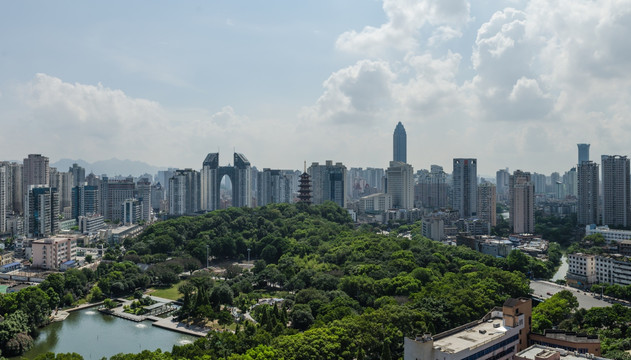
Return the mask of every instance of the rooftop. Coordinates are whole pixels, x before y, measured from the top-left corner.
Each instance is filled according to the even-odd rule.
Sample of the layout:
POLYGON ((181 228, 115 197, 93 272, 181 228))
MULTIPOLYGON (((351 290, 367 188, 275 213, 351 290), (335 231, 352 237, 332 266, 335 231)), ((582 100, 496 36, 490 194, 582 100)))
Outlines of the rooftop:
POLYGON ((491 341, 503 337, 507 330, 503 325, 503 319, 500 317, 494 317, 486 321, 480 322, 464 329, 437 340, 434 340, 434 348, 441 351, 449 353, 457 353, 467 349, 474 349, 491 341))
POLYGON ((588 354, 581 354, 570 351, 548 347, 540 345, 534 345, 516 354, 515 357, 516 357, 534 360, 537 358, 548 358, 555 353, 560 353, 560 360, 575 360, 598 359, 602 360, 607 358, 598 357, 588 354))

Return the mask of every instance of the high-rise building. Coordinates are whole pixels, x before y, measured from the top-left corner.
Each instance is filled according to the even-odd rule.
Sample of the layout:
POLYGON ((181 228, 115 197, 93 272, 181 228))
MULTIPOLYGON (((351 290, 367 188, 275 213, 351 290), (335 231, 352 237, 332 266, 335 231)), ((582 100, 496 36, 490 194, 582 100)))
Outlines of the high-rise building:
POLYGON ((428 209, 440 209, 448 207, 448 188, 446 180, 447 176, 440 165, 431 165, 431 171, 423 170, 417 172, 418 178, 418 182, 415 186, 415 201, 418 206, 428 209))
POLYGON ((591 161, 583 161, 578 167, 577 171, 578 187, 577 222, 582 225, 597 224, 598 222, 598 205, 599 183, 599 177, 598 164, 591 161))
POLYGON ((342 207, 346 207, 346 201, 345 186, 347 174, 347 170, 345 166, 339 162, 334 165, 331 160, 327 160, 325 165, 321 165, 317 162, 312 163, 307 172, 311 176, 312 190, 312 202, 317 205, 327 201, 333 201, 342 207))
POLYGON ((200 173, 197 171, 190 169, 185 169, 183 170, 176 170, 173 176, 169 181, 168 199, 169 205, 169 214, 176 215, 182 215, 191 214, 200 211, 201 194, 200 173))
POLYGON ((262 206, 273 203, 290 203, 292 199, 290 184, 290 179, 283 174, 282 170, 275 170, 266 168, 257 173, 257 205, 262 206))
POLYGON ((452 205, 453 209, 458 211, 461 218, 471 217, 476 215, 477 207, 477 159, 469 158, 453 158, 453 171, 452 176, 453 186, 452 205))
POLYGON ((509 188, 509 180, 510 174, 508 168, 504 169, 501 169, 496 172, 496 193, 498 200, 503 200, 503 201, 507 200, 508 196, 509 188))
POLYGON ((589 161, 589 154, 590 144, 586 144, 582 143, 584 144, 577 144, 578 148, 578 164, 579 166, 582 162, 589 161))
POLYGON ((602 155, 601 160, 603 189, 602 198, 602 224, 605 225, 628 227, 631 223, 631 184, 630 161, 626 156, 614 155, 602 155))
POLYGON ((152 198, 151 194, 152 188, 151 182, 146 178, 141 178, 136 184, 136 198, 140 201, 142 206, 141 220, 148 224, 151 222, 151 217, 152 203, 151 205, 152 198))
POLYGON ((99 207, 99 202, 100 200, 98 186, 90 185, 81 185, 73 187, 72 192, 72 218, 77 219, 81 216, 85 216, 97 214, 100 212, 99 207))
POLYGON ((509 210, 510 224, 514 233, 534 233, 534 185, 531 180, 531 174, 517 169, 510 178, 509 190, 510 206, 509 210))
POLYGON ((482 220, 487 222, 492 226, 496 226, 496 186, 489 182, 482 182, 478 187, 478 192, 477 196, 478 200, 477 213, 477 217, 482 220))
POLYGON ((114 180, 104 176, 101 181, 99 191, 100 199, 99 204, 101 209, 100 211, 106 220, 114 221, 121 221, 123 217, 121 204, 126 200, 134 197, 135 189, 135 184, 133 178, 131 177, 121 180, 114 180))
POLYGON ((565 185, 566 195, 577 197, 578 195, 578 176, 577 171, 575 167, 573 167, 563 175, 563 182, 565 185))
POLYGON ((123 214, 121 222, 126 225, 138 224, 142 220, 143 214, 143 203, 141 199, 135 198, 131 198, 125 200, 122 205, 122 214, 123 214))
POLYGON ((56 234, 59 230, 59 198, 56 189, 42 185, 31 185, 25 197, 25 233, 31 237, 43 237, 56 234))
POLYGON ((7 182, 8 178, 7 173, 8 175, 7 167, 0 165, 0 234, 7 232, 6 225, 6 221, 8 204, 8 200, 7 182))
POLYGON ((407 163, 407 137, 405 129, 401 122, 398 123, 395 128, 393 135, 393 161, 399 161, 397 162, 407 163))
POLYGON ((232 206, 239 207, 250 207, 252 203, 252 187, 251 164, 243 154, 234 152, 233 166, 219 166, 219 153, 209 153, 204 160, 201 175, 201 209, 210 211, 220 209, 220 188, 222 179, 226 176, 230 179, 232 187, 232 206))
POLYGON ((534 185, 534 189, 536 194, 545 194, 547 190, 547 179, 545 175, 546 174, 542 174, 534 173, 532 174, 531 175, 531 181, 532 181, 534 185))
POLYGON ((71 186, 74 187, 82 185, 85 181, 85 169, 77 164, 73 163, 72 167, 69 168, 69 172, 73 174, 72 175, 73 182, 71 186))
POLYGON ((414 208, 414 180, 413 167, 410 165, 403 162, 395 161, 391 161, 389 167, 386 172, 387 182, 387 194, 391 195, 393 208, 400 209, 410 209, 414 208))
POLYGON ((23 184, 22 188, 26 191, 28 190, 30 185, 41 185, 50 186, 49 159, 39 154, 29 154, 28 157, 23 160, 23 184))
POLYGON ((162 186, 160 182, 157 183, 152 185, 151 194, 151 205, 155 213, 158 213, 161 209, 161 205, 166 202, 165 188, 162 186))

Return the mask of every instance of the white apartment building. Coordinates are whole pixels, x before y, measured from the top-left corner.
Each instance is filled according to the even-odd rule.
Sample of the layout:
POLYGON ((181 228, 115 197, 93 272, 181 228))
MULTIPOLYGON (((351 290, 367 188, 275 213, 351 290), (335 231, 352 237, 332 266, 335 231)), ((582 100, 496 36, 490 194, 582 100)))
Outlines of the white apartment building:
POLYGON ((365 213, 372 213, 383 212, 387 210, 392 209, 392 197, 390 194, 377 193, 360 198, 359 203, 359 211, 365 213))
POLYGON ((593 224, 586 226, 586 235, 600 234, 604 237, 607 242, 619 242, 623 240, 631 240, 631 231, 627 230, 623 230, 611 229, 606 225, 602 226, 597 226, 593 224))
POLYGON ((568 285, 581 288, 587 287, 597 283, 617 284, 622 286, 631 285, 631 262, 625 257, 589 255, 580 254, 568 254, 568 261, 569 266, 566 278, 568 285))

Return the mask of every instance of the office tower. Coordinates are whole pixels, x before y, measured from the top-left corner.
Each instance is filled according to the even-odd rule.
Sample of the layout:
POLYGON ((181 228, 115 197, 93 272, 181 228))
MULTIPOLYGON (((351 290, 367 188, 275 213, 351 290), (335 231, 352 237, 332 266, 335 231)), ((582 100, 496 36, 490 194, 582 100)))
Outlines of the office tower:
POLYGON ((151 193, 151 206, 155 213, 157 213, 160 211, 162 202, 164 202, 166 194, 165 189, 159 182, 153 185, 152 184, 151 193))
POLYGON ((201 175, 201 209, 212 211, 220 208, 220 189, 222 180, 226 175, 230 179, 232 187, 232 206, 239 207, 250 207, 252 203, 252 193, 251 164, 243 154, 234 152, 233 166, 219 166, 219 153, 209 153, 204 160, 201 175))
POLYGON ((151 182, 146 178, 141 178, 136 184, 136 198, 141 201, 142 207, 141 220, 148 224, 151 222, 151 215, 152 205, 151 203, 152 199, 151 195, 152 187, 151 182))
POLYGON ((404 162, 402 163, 407 163, 407 137, 405 129, 401 122, 398 122, 395 128, 393 135, 393 161, 404 162))
POLYGON ((72 190, 74 181, 73 180, 71 172, 58 172, 56 168, 52 167, 49 170, 50 183, 50 187, 57 189, 58 194, 60 201, 60 212, 62 215, 67 208, 70 213, 70 209, 72 201, 72 190))
POLYGON ((496 186, 489 182, 482 182, 478 187, 478 192, 477 196, 478 200, 477 213, 477 217, 482 220, 488 223, 492 226, 496 226, 496 186))
POLYGON ((307 172, 311 176, 312 190, 312 202, 317 205, 327 201, 333 201, 342 207, 346 206, 345 184, 347 175, 347 170, 345 166, 339 162, 334 165, 331 160, 327 160, 325 165, 321 165, 317 162, 313 162, 307 172))
POLYGON ((99 203, 101 215, 103 215, 105 219, 114 222, 122 220, 122 208, 121 206, 125 200, 134 197, 135 185, 133 178, 131 177, 121 180, 110 179, 105 176, 101 179, 99 191, 100 199, 99 203))
POLYGON ((72 175, 73 182, 71 186, 74 187, 82 185, 85 181, 85 169, 74 162, 71 168, 70 166, 68 173, 69 171, 72 175))
POLYGON ((8 194, 7 187, 8 174, 7 167, 0 165, 0 234, 5 233, 6 231, 6 221, 8 205, 8 194))
POLYGON ((182 215, 191 214, 200 211, 201 189, 200 172, 190 169, 185 169, 183 170, 176 170, 173 176, 169 181, 168 199, 169 205, 169 214, 176 215, 182 215))
POLYGON ((578 148, 578 165, 585 161, 589 161, 589 154, 590 144, 577 144, 578 148))
POLYGON ((275 170, 266 168, 257 174, 257 206, 264 206, 273 203, 290 203, 292 199, 289 178, 285 176, 281 170, 275 170))
POLYGON ((591 161, 584 161, 578 165, 577 175, 578 181, 578 188, 577 223, 581 225, 598 224, 598 205, 599 181, 598 164, 591 161))
POLYGON ((100 213, 99 204, 100 199, 98 186, 90 185, 81 185, 73 187, 72 192, 72 218, 77 219, 81 216, 86 216, 100 213))
POLYGON ((545 194, 547 189, 547 179, 545 175, 543 174, 534 173, 532 174, 531 175, 531 181, 533 182, 534 188, 536 194, 545 194))
POLYGON ((90 173, 89 175, 85 177, 85 184, 91 186, 101 186, 101 180, 98 176, 93 173, 90 173))
POLYGON ((121 220, 124 225, 128 225, 137 224, 143 219, 143 201, 137 198, 131 198, 125 200, 122 205, 122 220, 121 220))
POLYGON ((578 176, 576 168, 572 168, 563 175, 563 182, 565 185, 566 195, 577 197, 578 195, 578 176))
POLYGON ((631 223, 631 200, 630 161, 626 156, 614 155, 602 155, 601 160, 603 189, 602 200, 602 224, 606 225, 628 227, 631 223))
POLYGON ((547 184, 548 184, 547 188, 547 192, 553 194, 555 193, 556 189, 556 185, 560 180, 561 178, 559 173, 557 172, 553 172, 547 180, 547 184))
POLYGON ((163 185, 165 193, 165 196, 168 196, 168 190, 169 182, 170 178, 174 175, 176 169, 172 168, 167 169, 169 170, 162 170, 158 171, 157 178, 157 182, 161 183, 163 185))
POLYGON ((531 180, 531 174, 517 169, 509 179, 509 184, 510 210, 509 208, 510 224, 514 233, 534 233, 534 185, 531 180))
POLYGON ((39 154, 29 154, 28 157, 23 160, 23 183, 22 188, 24 192, 28 191, 30 185, 42 185, 49 186, 50 182, 49 163, 49 159, 39 154))
POLYGON ((428 209, 437 209, 446 208, 448 205, 448 186, 446 181, 447 176, 443 170, 443 167, 436 165, 431 165, 431 171, 423 170, 417 172, 418 178, 418 183, 415 187, 415 200, 418 206, 428 209))
POLYGON ((25 233, 30 237, 44 237, 56 234, 59 230, 59 199, 56 189, 42 185, 31 185, 26 193, 25 200, 25 233))
POLYGON ((477 207, 477 159, 468 158, 453 158, 453 171, 452 176, 453 186, 452 205, 453 209, 458 211, 461 218, 471 217, 476 215, 477 207))
POLYGON ((393 208, 400 209, 410 209, 414 208, 414 179, 413 168, 411 165, 397 161, 391 161, 389 167, 386 172, 387 184, 387 194, 391 195, 393 208))
POLYGON ((501 169, 496 172, 496 193, 498 200, 505 200, 508 198, 509 180, 510 174, 508 168, 504 169, 501 169))

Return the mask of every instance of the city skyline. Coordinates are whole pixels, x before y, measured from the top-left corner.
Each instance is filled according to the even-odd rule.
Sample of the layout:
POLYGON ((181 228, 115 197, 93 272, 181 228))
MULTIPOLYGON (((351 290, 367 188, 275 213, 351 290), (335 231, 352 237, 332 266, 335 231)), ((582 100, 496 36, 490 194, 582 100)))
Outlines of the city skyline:
POLYGON ((408 136, 408 163, 419 169, 435 164, 448 168, 452 158, 479 158, 479 174, 491 175, 503 167, 547 174, 576 166, 576 143, 591 143, 592 158, 602 154, 630 155, 631 150, 624 140, 631 134, 626 122, 631 75, 626 71, 630 51, 618 37, 629 32, 624 2, 562 2, 555 4, 540 1, 452 2, 383 0, 372 2, 331 0, 313 3, 244 4, 237 2, 214 4, 173 4, 158 1, 129 7, 124 1, 90 6, 67 3, 11 2, 3 4, 0 13, 0 38, 5 46, 0 56, 0 153, 3 159, 18 160, 30 153, 46 154, 53 162, 61 158, 82 159, 92 162, 114 157, 141 161, 164 167, 199 168, 205 153, 236 151, 263 167, 299 169, 304 160, 335 159, 353 167, 388 167, 392 129, 401 120, 408 136))

